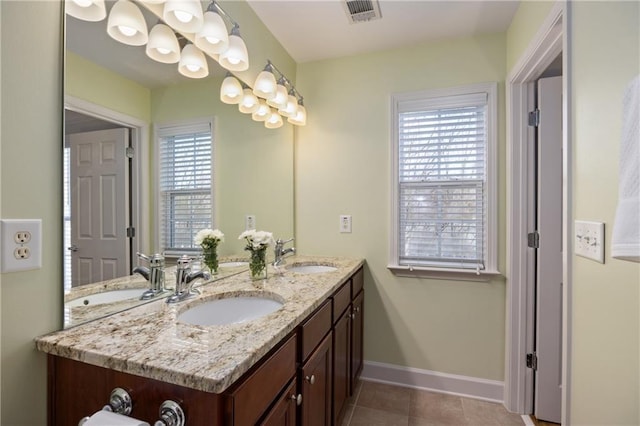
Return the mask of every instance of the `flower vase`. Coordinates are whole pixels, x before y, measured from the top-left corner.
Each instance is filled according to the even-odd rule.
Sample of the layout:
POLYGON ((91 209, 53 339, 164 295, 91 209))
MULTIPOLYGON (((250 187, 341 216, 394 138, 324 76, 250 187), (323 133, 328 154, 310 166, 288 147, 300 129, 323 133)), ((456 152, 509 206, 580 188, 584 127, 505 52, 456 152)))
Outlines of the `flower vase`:
POLYGON ((250 269, 251 280, 263 280, 267 278, 266 251, 266 247, 262 248, 256 249, 251 250, 250 269))
POLYGON ((204 263, 207 267, 211 275, 216 275, 218 272, 218 266, 217 245, 213 245, 203 249, 204 263))

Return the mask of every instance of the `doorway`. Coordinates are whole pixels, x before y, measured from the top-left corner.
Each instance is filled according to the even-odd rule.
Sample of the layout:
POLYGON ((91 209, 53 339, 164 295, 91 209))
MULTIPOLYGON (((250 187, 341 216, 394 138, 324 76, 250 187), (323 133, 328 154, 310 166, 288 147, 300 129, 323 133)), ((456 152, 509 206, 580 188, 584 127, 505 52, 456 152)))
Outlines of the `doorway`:
POLYGON ((65 206, 63 227, 64 231, 63 264, 65 294, 72 286, 129 275, 136 252, 146 249, 144 227, 140 217, 148 217, 148 204, 142 201, 148 192, 148 163, 141 160, 147 150, 148 125, 139 120, 88 102, 71 97, 65 97, 64 184, 65 206), (83 236, 78 244, 79 231, 85 234, 106 234, 107 238, 97 242, 83 236), (76 175, 74 184, 70 183, 72 164, 81 173, 76 175), (94 216, 101 221, 97 227, 94 221, 86 219, 94 216), (105 168, 109 162, 115 170, 105 168), (74 197, 80 196, 83 200, 79 202, 74 197), (112 253, 103 252, 110 247, 112 253), (78 146, 82 146, 83 151, 78 151, 78 146), (90 184, 93 180, 101 183, 90 184), (92 248, 96 249, 96 253, 91 253, 92 248), (75 147, 75 154, 70 154, 75 147))
MULTIPOLYGON (((535 127, 529 126, 529 112, 534 109, 536 98, 535 83, 561 54, 567 51, 566 29, 564 21, 566 3, 558 2, 554 6, 507 79, 507 123, 508 129, 507 158, 508 264, 509 272, 507 292, 507 337, 504 404, 508 410, 523 414, 533 414, 535 407, 535 370, 527 367, 527 357, 535 351, 537 295, 536 283, 538 266, 536 256, 537 252, 529 247, 531 233, 537 228, 537 187, 535 127)), ((556 300, 561 308, 561 383, 561 423, 569 424, 570 379, 570 360, 571 276, 570 220, 571 214, 571 148, 569 144, 568 113, 568 88, 566 75, 561 78, 562 84, 561 119, 562 127, 561 150, 561 218, 556 214, 554 220, 559 225, 562 278, 561 302, 556 300)), ((568 55, 561 55, 564 74, 568 72, 568 55)))

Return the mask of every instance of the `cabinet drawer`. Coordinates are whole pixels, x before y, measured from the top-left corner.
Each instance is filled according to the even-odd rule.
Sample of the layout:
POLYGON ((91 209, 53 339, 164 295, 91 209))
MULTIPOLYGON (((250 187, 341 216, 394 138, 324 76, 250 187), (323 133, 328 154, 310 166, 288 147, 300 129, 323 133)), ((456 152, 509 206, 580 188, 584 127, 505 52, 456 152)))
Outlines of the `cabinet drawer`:
POLYGON ((302 341, 301 350, 301 359, 304 361, 318 345, 331 328, 332 322, 332 308, 331 299, 328 299, 306 322, 301 325, 301 337, 302 341))
POLYGON ((272 355, 245 379, 241 379, 241 383, 228 394, 226 403, 228 419, 227 424, 240 425, 253 425, 262 416, 272 403, 275 398, 296 373, 296 352, 297 338, 294 334, 272 355))
POLYGON ((350 304, 351 300, 351 287, 350 282, 347 282, 339 289, 334 293, 333 298, 333 323, 337 322, 340 317, 350 304))
POLYGON ((360 268, 352 277, 351 282, 352 280, 352 288, 351 295, 352 299, 356 297, 363 288, 364 281, 363 272, 363 268, 360 268))

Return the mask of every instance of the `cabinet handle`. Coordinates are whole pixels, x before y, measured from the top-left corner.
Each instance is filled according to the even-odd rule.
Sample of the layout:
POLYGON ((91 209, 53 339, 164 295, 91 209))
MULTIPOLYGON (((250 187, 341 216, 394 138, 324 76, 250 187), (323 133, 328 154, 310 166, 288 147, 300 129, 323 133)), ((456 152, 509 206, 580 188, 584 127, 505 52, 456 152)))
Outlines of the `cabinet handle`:
POLYGON ((315 375, 311 375, 309 378, 309 376, 305 376, 305 380, 308 382, 312 385, 315 383, 315 375))
POLYGON ((355 313, 352 313, 348 315, 350 317, 348 318, 355 319, 356 315, 355 313))
POLYGON ((300 406, 302 403, 302 398, 303 400, 302 394, 294 395, 296 394, 290 396, 292 397, 290 397, 296 404, 296 405, 300 406))
POLYGON ((356 313, 360 312, 360 308, 358 305, 356 308, 355 306, 355 311, 356 313))

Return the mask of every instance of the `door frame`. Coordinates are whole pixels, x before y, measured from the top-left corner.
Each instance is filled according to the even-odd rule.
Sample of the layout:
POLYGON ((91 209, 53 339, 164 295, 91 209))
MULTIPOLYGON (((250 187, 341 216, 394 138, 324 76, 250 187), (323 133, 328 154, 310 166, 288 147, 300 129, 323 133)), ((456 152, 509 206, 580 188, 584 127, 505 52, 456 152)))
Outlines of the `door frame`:
POLYGON ((110 109, 73 96, 65 95, 64 100, 64 109, 70 110, 124 126, 131 129, 131 136, 135 151, 133 172, 130 178, 132 182, 132 198, 133 224, 137 234, 132 248, 133 253, 138 252, 149 253, 150 245, 146 237, 146 231, 149 227, 150 214, 149 207, 150 186, 149 171, 149 124, 142 120, 110 109))
POLYGON ((507 295, 504 405, 510 411, 529 415, 533 408, 533 373, 525 364, 526 354, 533 349, 534 269, 534 259, 532 251, 527 248, 527 233, 534 231, 534 223, 533 150, 534 131, 528 126, 527 118, 533 104, 533 83, 559 54, 563 52, 563 133, 562 137, 563 153, 562 165, 563 171, 563 218, 563 257, 562 376, 562 424, 569 424, 570 420, 571 350, 572 262, 571 236, 572 230, 572 156, 569 122, 569 91, 570 57, 568 46, 567 1, 561 0, 556 2, 519 60, 508 75, 506 87, 507 161, 507 259, 508 271, 507 295))

